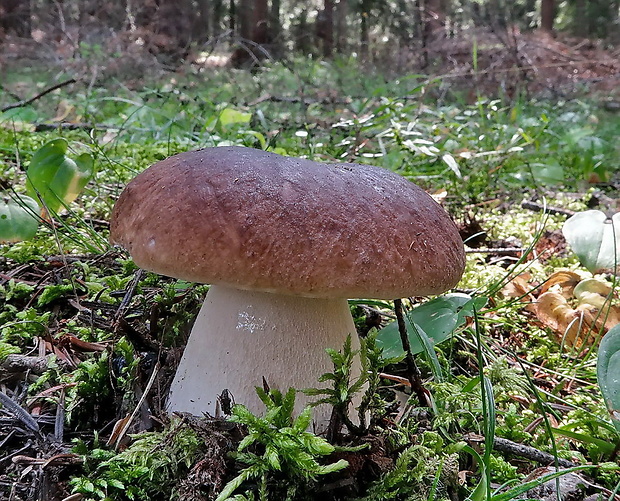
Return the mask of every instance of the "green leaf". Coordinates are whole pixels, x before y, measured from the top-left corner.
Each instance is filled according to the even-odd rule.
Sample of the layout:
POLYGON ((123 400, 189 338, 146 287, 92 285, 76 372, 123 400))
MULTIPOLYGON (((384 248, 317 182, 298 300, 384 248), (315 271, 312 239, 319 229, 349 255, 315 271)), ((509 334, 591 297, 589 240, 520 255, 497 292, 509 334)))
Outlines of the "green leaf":
MULTIPOLYGON (((413 309, 407 313, 408 322, 418 325, 428 336, 434 346, 448 339, 455 329, 464 324, 467 317, 473 316, 473 307, 480 308, 486 303, 486 298, 482 297, 473 298, 466 294, 457 293, 446 295, 436 298, 413 309)), ((376 343, 384 349, 383 354, 384 358, 402 357, 403 351, 397 323, 393 322, 380 330, 376 343)), ((408 329, 412 353, 420 353, 425 350, 418 336, 413 333, 413 329, 408 329)))
POLYGON ((37 217, 39 213, 39 206, 32 198, 25 196, 20 196, 17 198, 3 195, 0 201, 0 243, 6 243, 27 240, 34 237, 38 227, 39 221, 37 217))
POLYGON ((531 173, 536 183, 540 185, 553 185, 562 183, 564 180, 564 167, 555 163, 541 164, 543 163, 535 163, 531 165, 531 173))
POLYGON ((612 454, 615 448, 615 444, 592 436, 587 434, 579 433, 563 428, 551 428, 553 432, 559 435, 567 437, 584 443, 593 445, 597 447, 602 453, 607 454, 612 454))
POLYGON ((67 157, 68 143, 65 139, 61 138, 47 143, 36 151, 27 170, 27 181, 26 186, 29 196, 38 200, 39 196, 46 207, 50 212, 55 213, 75 199, 92 177, 94 172, 94 161, 91 155, 83 154, 74 159, 67 157))
POLYGON ((312 412, 310 407, 306 407, 301 413, 294 421, 293 425, 293 429, 297 432, 303 432, 309 427, 312 420, 312 412))
POLYGON ((247 124, 250 122, 252 115, 251 113, 242 112, 237 110, 233 108, 228 107, 223 109, 220 113, 218 119, 218 123, 221 128, 225 129, 233 125, 241 124, 242 125, 247 124))
POLYGON ((34 108, 28 106, 22 107, 14 108, 5 112, 0 113, 0 122, 7 121, 19 122, 24 123, 32 123, 38 120, 38 115, 34 108))
POLYGON ((620 325, 617 325, 608 331, 601 341, 599 348, 597 363, 597 373, 598 383, 604 398, 614 425, 620 434, 620 325))
POLYGON ((334 463, 327 465, 323 465, 319 467, 317 473, 322 475, 331 473, 336 472, 348 467, 349 464, 347 460, 341 459, 334 463))
POLYGON ((562 229, 564 236, 582 264, 592 273, 607 272, 620 272, 620 213, 617 213, 609 220, 603 212, 596 210, 590 210, 577 213, 567 220, 562 229))

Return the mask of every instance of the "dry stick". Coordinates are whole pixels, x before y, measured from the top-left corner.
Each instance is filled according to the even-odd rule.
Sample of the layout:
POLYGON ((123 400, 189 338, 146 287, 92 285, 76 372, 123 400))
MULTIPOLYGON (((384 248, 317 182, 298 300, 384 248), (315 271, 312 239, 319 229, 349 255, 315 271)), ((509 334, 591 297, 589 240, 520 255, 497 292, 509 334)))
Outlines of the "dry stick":
POLYGON ((16 108, 27 106, 36 100, 55 90, 73 83, 77 83, 75 79, 72 78, 65 81, 52 86, 39 93, 33 97, 29 99, 20 101, 3 107, 0 111, 3 112, 16 108))
POLYGON ((403 313, 402 300, 400 299, 394 299, 394 308, 397 320, 398 327, 402 345, 406 355, 405 360, 407 367, 407 378, 411 386, 413 392, 415 392, 418 398, 420 405, 424 407, 428 407, 428 400, 425 389, 422 383, 420 372, 416 364, 412 353, 403 313))
POLYGON ((468 254, 482 253, 487 254, 508 255, 525 251, 526 249, 522 247, 510 247, 508 248, 479 248, 467 249, 464 251, 468 254))
POLYGON ((537 212, 545 212, 550 214, 559 215, 563 215, 569 217, 575 214, 576 212, 571 210, 557 207, 548 206, 537 202, 531 201, 525 201, 521 203, 522 208, 530 210, 537 212))
POLYGON ((24 409, 18 404, 12 400, 9 396, 4 393, 0 391, 0 403, 24 424, 28 428, 32 431, 38 433, 40 430, 39 426, 36 420, 24 409))
MULTIPOLYGON (((511 454, 531 460, 545 465, 554 463, 555 457, 551 454, 540 450, 533 447, 514 442, 510 440, 498 437, 494 437, 494 442, 493 449, 500 452, 511 454)), ((558 465, 567 468, 578 466, 578 465, 568 460, 562 458, 558 458, 558 465)))
POLYGON ((144 271, 142 269, 138 269, 131 280, 128 285, 124 296, 114 316, 113 324, 117 326, 127 310, 134 295, 137 285, 144 275, 144 271))

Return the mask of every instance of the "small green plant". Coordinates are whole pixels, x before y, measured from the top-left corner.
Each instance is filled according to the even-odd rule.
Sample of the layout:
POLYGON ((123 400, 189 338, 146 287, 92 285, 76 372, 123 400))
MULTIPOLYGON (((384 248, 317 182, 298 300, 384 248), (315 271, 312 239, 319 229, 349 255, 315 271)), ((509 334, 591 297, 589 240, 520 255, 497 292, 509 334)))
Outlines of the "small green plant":
POLYGON ((74 200, 92 177, 94 173, 94 161, 91 155, 85 152, 73 160, 66 154, 69 146, 67 139, 59 138, 47 143, 36 151, 27 170, 27 182, 26 186, 29 197, 40 201, 48 212, 55 214, 62 208, 74 200))
POLYGON ((613 424, 620 435, 620 324, 608 331, 601 341, 599 349, 597 365, 597 373, 598 383, 605 400, 606 405, 613 423, 613 424))
MULTIPOLYGON (((458 293, 440 296, 412 309, 406 314, 409 324, 415 326, 428 335, 433 346, 438 344, 450 338, 456 330, 465 324, 467 317, 473 317, 473 308, 481 308, 486 302, 486 298, 482 297, 473 298, 466 294, 458 293)), ((404 355, 397 322, 392 322, 379 331, 378 344, 383 347, 387 356, 394 357, 404 355)), ((413 329, 408 330, 412 354, 422 353, 426 350, 423 342, 413 329)))
POLYGON ((161 433, 150 432, 139 435, 129 448, 119 454, 100 445, 96 439, 91 449, 82 441, 77 441, 73 451, 84 456, 84 475, 72 479, 73 492, 82 494, 86 500, 101 500, 124 499, 137 500, 170 498, 176 484, 188 472, 191 465, 197 461, 201 450, 201 441, 190 427, 183 426, 181 421, 174 419, 168 430, 161 433))
POLYGON ((39 148, 34 154, 27 170, 26 192, 29 196, 20 195, 13 193, 9 196, 5 195, 0 198, 0 243, 13 242, 34 238, 41 218, 46 220, 73 201, 83 189, 94 174, 94 159, 89 153, 83 153, 74 160, 67 155, 68 143, 66 139, 60 138, 48 142, 39 148), (42 204, 43 210, 39 209, 42 204))
POLYGON ((363 369, 368 367, 365 350, 353 350, 351 337, 349 334, 341 351, 329 348, 326 351, 332 361, 334 368, 333 372, 322 374, 317 381, 321 383, 331 381, 331 388, 311 388, 303 390, 306 395, 323 397, 313 402, 313 406, 325 404, 333 406, 334 410, 341 422, 345 424, 350 431, 361 433, 361 429, 350 420, 349 412, 354 396, 362 390, 367 379, 367 371, 363 369), (362 369, 360 377, 352 382, 352 372, 354 360, 356 356, 360 357, 362 369))
POLYGON ((312 403, 313 406, 322 405, 328 405, 332 406, 340 422, 346 426, 349 432, 359 435, 366 434, 369 430, 368 417, 379 416, 384 412, 385 404, 378 392, 381 381, 380 371, 386 366, 397 363, 402 360, 403 356, 385 357, 383 347, 377 340, 378 332, 372 329, 366 337, 360 339, 360 350, 353 350, 350 335, 346 340, 341 351, 330 349, 326 350, 331 359, 334 368, 333 372, 322 374, 319 378, 319 382, 331 381, 331 388, 311 388, 303 390, 306 395, 322 397, 312 403), (356 394, 363 392, 357 411, 359 425, 355 424, 351 419, 349 414, 356 394), (360 358, 361 375, 352 381, 353 364, 356 357, 360 358))
POLYGON ((0 197, 0 243, 10 243, 33 238, 36 233, 38 226, 38 216, 39 208, 37 203, 32 198, 25 196, 19 196, 15 194, 11 194, 0 197))
POLYGON ((458 453, 459 445, 446 446, 443 439, 436 432, 425 432, 420 438, 419 443, 408 447, 397 458, 395 467, 372 485, 363 501, 382 501, 407 499, 413 501, 424 501, 432 499, 436 501, 453 499, 458 489, 459 457, 458 453))
POLYGON ((233 457, 239 462, 247 466, 224 487, 216 501, 251 499, 263 501, 279 499, 294 499, 315 486, 319 477, 342 470, 349 465, 344 459, 328 464, 321 464, 319 460, 333 453, 336 448, 324 439, 306 431, 311 421, 311 408, 306 408, 297 418, 293 417, 295 398, 295 389, 289 389, 284 395, 277 390, 266 391, 261 388, 256 388, 257 393, 266 407, 266 413, 263 418, 255 415, 242 405, 234 405, 230 420, 246 427, 249 433, 240 443, 233 457), (233 492, 245 488, 244 494, 233 496, 233 492))

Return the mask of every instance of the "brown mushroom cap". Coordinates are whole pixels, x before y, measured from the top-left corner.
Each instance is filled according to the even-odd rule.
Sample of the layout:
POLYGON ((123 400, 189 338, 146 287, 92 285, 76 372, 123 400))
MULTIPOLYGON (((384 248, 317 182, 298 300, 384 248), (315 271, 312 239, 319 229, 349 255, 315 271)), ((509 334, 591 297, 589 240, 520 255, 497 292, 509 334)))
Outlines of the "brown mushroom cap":
POLYGON ((378 167, 354 164, 319 163, 244 147, 218 147, 178 154, 152 165, 130 182, 120 196, 111 217, 111 241, 127 249, 139 267, 165 275, 192 281, 230 286, 235 288, 309 297, 369 298, 390 299, 443 292, 457 283, 464 269, 464 249, 457 228, 443 209, 422 189, 395 173, 378 167))

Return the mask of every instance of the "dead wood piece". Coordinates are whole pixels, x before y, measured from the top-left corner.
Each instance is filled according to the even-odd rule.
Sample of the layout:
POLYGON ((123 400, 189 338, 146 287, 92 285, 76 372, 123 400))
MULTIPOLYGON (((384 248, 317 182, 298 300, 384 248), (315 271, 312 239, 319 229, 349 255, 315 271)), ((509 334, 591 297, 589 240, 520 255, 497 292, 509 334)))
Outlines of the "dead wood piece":
MULTIPOLYGON (((545 465, 554 465, 556 461, 556 457, 551 454, 532 447, 499 437, 495 437, 493 447, 496 451, 520 457, 545 465)), ((567 468, 578 466, 578 465, 568 460, 561 458, 557 458, 557 464, 562 467, 567 468)), ((484 437, 473 434, 469 434, 464 438, 469 442, 484 442, 484 437)))
MULTIPOLYGON (((531 460, 541 464, 550 465, 554 464, 556 460, 555 456, 551 454, 529 446, 498 437, 495 437, 494 442, 494 449, 500 452, 511 454, 531 460)), ((568 460, 558 457, 557 462, 559 466, 567 468, 578 466, 578 465, 568 460)))
MULTIPOLYGON (((28 356, 19 354, 9 354, 0 365, 0 374, 5 373, 14 375, 29 372, 35 375, 42 375, 49 367, 49 359, 45 357, 28 356)), ((68 370, 68 364, 62 360, 57 359, 56 362, 61 370, 68 370)))
POLYGON ((44 458, 35 458, 23 455, 17 455, 12 457, 12 462, 16 464, 37 465, 41 465, 43 469, 44 467, 51 466, 70 465, 83 463, 83 458, 77 454, 67 453, 58 454, 46 459, 44 458))
POLYGON ((3 285, 11 280, 33 286, 37 286, 39 284, 36 282, 30 281, 17 278, 14 276, 14 273, 4 274, 5 273, 0 273, 0 285, 3 285))

